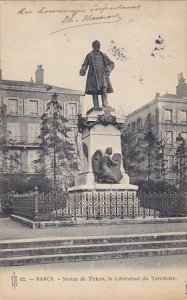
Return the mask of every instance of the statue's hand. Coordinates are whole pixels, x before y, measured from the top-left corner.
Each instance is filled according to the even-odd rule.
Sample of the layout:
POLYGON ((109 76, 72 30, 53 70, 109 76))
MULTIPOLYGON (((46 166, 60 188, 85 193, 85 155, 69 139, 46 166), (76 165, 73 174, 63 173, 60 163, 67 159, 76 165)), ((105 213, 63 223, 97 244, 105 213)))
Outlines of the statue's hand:
POLYGON ((80 69, 80 74, 79 72, 80 76, 84 76, 85 75, 85 71, 81 70, 80 69))
POLYGON ((108 68, 105 68, 105 73, 108 78, 110 75, 110 70, 109 72, 108 68))

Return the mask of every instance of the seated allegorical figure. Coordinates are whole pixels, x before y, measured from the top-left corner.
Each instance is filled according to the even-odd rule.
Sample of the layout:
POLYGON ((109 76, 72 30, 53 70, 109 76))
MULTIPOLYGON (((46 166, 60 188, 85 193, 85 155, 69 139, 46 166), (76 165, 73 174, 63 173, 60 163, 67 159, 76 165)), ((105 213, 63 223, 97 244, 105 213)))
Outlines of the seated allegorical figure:
POLYGON ((119 183, 122 178, 122 174, 120 169, 121 161, 121 154, 117 153, 113 154, 113 156, 111 159, 112 152, 112 148, 108 147, 104 156, 101 150, 97 150, 94 154, 92 158, 92 166, 95 178, 96 183, 119 183))

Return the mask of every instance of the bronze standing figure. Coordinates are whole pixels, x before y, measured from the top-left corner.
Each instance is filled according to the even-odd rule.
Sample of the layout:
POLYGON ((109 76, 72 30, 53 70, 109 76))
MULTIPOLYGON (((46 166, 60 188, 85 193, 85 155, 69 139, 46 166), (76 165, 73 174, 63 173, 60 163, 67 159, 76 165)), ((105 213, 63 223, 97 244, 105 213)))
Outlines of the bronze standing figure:
POLYGON ((100 51, 100 42, 95 40, 92 44, 93 50, 89 53, 87 55, 80 71, 80 76, 84 76, 86 73, 88 66, 89 68, 87 79, 85 93, 88 94, 92 95, 93 99, 94 109, 98 109, 99 108, 99 104, 98 95, 101 95, 102 103, 102 107, 108 107, 107 93, 112 93, 113 91, 109 76, 114 67, 114 63, 108 58, 108 56, 100 51))

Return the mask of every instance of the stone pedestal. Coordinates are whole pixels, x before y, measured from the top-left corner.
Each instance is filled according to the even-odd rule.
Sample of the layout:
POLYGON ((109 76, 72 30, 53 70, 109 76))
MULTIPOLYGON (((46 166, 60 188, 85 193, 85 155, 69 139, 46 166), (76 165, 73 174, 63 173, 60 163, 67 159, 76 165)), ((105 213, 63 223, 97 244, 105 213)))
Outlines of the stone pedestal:
MULTIPOLYGON (((76 187, 81 187, 85 186, 85 188, 89 186, 90 188, 95 189, 96 187, 92 166, 92 158, 95 152, 99 149, 104 153, 108 147, 112 147, 113 153, 120 153, 122 156, 121 147, 121 135, 120 130, 111 124, 105 125, 99 123, 94 126, 90 128, 88 127, 83 129, 82 136, 82 143, 81 164, 80 171, 75 183, 76 187)), ((90 124, 94 124, 97 120, 98 114, 103 115, 105 111, 92 111, 86 118, 86 122, 90 124)), ((122 162, 120 167, 123 177, 120 183, 125 185, 126 188, 129 183, 129 176, 125 172, 122 162)), ((124 123, 124 119, 116 117, 116 124, 120 125, 124 123)))
POLYGON ((84 211, 87 206, 92 207, 93 211, 92 214, 88 209, 86 215, 92 217, 96 217, 97 213, 94 213, 94 202, 100 212, 101 205, 97 203, 101 203, 105 213, 98 215, 108 216, 108 215, 120 218, 124 216, 138 216, 139 206, 139 202, 136 197, 136 192, 138 187, 129 183, 129 177, 123 168, 123 164, 121 160, 120 170, 123 176, 120 182, 116 184, 104 183, 99 183, 95 182, 95 179, 92 166, 92 157, 97 150, 101 150, 104 154, 108 147, 111 147, 113 153, 120 153, 122 158, 121 143, 121 138, 120 125, 124 124, 124 119, 116 116, 113 111, 112 114, 108 114, 103 111, 93 111, 81 120, 82 138, 81 169, 78 176, 76 179, 75 186, 69 189, 70 197, 69 201, 70 206, 79 207, 78 210, 81 210, 81 204, 84 211))

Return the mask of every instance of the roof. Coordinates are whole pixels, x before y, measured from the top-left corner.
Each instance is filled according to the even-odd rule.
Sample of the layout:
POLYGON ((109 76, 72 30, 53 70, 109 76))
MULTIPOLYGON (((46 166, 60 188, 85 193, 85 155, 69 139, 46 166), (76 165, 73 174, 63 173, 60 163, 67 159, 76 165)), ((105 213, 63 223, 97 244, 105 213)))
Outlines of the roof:
POLYGON ((12 89, 13 87, 17 88, 21 88, 31 89, 31 90, 35 89, 43 91, 48 91, 52 92, 52 90, 57 91, 63 93, 75 94, 84 95, 84 92, 82 91, 65 88, 60 87, 49 84, 42 84, 40 85, 34 82, 30 81, 22 81, 10 80, 6 80, 2 79, 4 80, 0 80, 0 86, 4 86, 9 87, 12 89))
POLYGON ((160 97, 169 98, 178 98, 177 95, 173 94, 169 94, 167 93, 162 96, 160 97))

